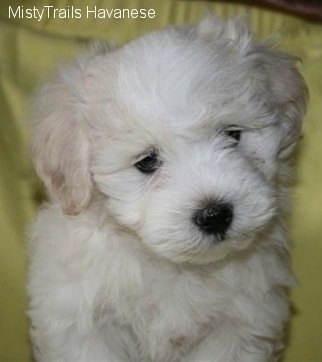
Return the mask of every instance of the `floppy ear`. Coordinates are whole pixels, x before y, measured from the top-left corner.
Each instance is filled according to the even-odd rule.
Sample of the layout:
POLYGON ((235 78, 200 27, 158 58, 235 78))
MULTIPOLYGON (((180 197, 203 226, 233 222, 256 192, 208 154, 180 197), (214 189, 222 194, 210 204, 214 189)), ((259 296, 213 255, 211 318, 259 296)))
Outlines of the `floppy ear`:
POLYGON ((304 79, 296 67, 296 59, 284 53, 267 50, 258 58, 257 65, 261 70, 263 77, 261 81, 261 85, 266 92, 266 98, 265 102, 269 112, 274 113, 282 132, 278 158, 286 158, 291 154, 300 138, 303 118, 306 111, 308 96, 308 91, 304 79))
POLYGON ((63 210, 66 214, 73 215, 80 213, 89 203, 91 196, 92 183, 89 168, 89 139, 87 126, 85 120, 86 104, 84 92, 84 87, 81 83, 81 70, 75 66, 69 66, 69 68, 63 68, 58 75, 56 82, 50 83, 42 88, 34 102, 34 112, 32 119, 33 126, 31 144, 31 151, 36 170, 39 176, 44 182, 52 197, 56 198, 61 204, 63 210))

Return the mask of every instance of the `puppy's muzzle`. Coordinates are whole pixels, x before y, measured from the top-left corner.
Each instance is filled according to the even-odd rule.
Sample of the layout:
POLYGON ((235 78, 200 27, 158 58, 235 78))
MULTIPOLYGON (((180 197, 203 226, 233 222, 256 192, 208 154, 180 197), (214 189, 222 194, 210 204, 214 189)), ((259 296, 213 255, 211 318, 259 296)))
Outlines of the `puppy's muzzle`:
POLYGON ((233 206, 228 203, 211 203, 204 208, 196 210, 193 216, 192 220, 199 228, 203 232, 210 235, 214 235, 218 241, 223 240, 228 229, 232 222, 233 218, 233 206))

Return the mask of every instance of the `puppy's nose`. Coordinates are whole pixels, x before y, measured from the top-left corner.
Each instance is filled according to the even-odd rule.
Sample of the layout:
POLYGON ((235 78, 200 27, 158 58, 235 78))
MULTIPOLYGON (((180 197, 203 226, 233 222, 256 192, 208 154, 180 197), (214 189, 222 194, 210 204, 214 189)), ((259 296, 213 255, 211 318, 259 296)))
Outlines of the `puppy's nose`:
POLYGON ((213 234, 222 239, 224 236, 232 221, 233 217, 233 208, 231 204, 227 203, 210 203, 205 208, 196 210, 193 216, 193 222, 204 232, 208 234, 213 234))

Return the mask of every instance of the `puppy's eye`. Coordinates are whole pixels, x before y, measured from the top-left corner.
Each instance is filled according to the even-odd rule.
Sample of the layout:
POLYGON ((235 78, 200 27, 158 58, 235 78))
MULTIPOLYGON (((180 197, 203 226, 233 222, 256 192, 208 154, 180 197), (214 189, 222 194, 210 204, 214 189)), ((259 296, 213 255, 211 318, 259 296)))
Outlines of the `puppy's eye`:
POLYGON ((156 151, 152 151, 148 154, 145 157, 139 161, 135 163, 135 166, 140 172, 148 174, 148 173, 152 173, 158 169, 161 165, 162 163, 156 151))
POLYGON ((233 130, 227 130, 226 129, 225 134, 228 136, 236 140, 237 142, 240 141, 241 135, 241 130, 231 129, 233 130))

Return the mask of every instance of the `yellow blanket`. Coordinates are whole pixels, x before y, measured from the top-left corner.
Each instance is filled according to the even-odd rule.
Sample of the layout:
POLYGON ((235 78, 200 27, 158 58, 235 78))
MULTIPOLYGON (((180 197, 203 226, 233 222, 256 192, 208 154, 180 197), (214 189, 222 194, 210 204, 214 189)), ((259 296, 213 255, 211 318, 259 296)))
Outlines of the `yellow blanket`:
MULTIPOLYGON (((28 323, 25 316, 26 298, 24 286, 26 265, 25 260, 25 227, 33 217, 40 198, 39 192, 40 188, 32 170, 26 149, 27 132, 24 126, 24 116, 29 98, 38 83, 62 61, 70 58, 82 47, 84 42, 93 39, 110 39, 120 44, 140 34, 170 24, 192 23, 200 19, 205 10, 204 1, 136 0, 90 0, 86 2, 62 0, 52 1, 32 1, 2 0, 0 4, 0 236, 0 362, 23 362, 32 361, 27 331, 28 323), (130 19, 120 19, 118 13, 112 10, 121 7, 131 9, 153 9, 155 16, 138 17, 130 19), (49 13, 40 14, 32 10, 35 4, 39 11, 45 5, 53 5, 49 13), (97 16, 99 7, 110 10, 97 16), (81 8, 81 15, 76 13, 74 8, 81 8), (91 12, 87 14, 87 6, 91 12)), ((247 14, 254 30, 260 38, 277 31, 281 34, 280 47, 299 56, 302 60, 300 67, 309 85, 311 102, 304 126, 304 135, 298 154, 298 180, 294 189, 295 196, 294 209, 290 223, 293 242, 293 264, 300 283, 292 294, 295 313, 290 330, 285 362, 322 362, 321 324, 322 320, 322 285, 320 276, 322 253, 322 123, 320 119, 322 112, 322 26, 276 13, 238 5, 231 5, 208 2, 210 8, 224 18, 243 12, 247 14)))

